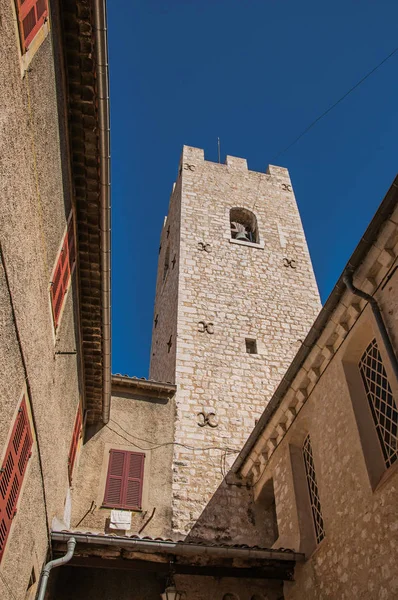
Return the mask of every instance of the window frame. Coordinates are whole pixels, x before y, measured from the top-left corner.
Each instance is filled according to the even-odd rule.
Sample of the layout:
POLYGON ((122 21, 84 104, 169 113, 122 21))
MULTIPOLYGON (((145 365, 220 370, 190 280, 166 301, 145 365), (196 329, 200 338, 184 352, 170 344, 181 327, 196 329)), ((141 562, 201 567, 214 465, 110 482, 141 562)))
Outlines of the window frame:
POLYGON ((80 403, 76 414, 69 452, 68 455, 68 471, 69 485, 72 485, 73 475, 74 469, 79 448, 79 443, 82 438, 83 430, 83 418, 82 409, 80 403))
POLYGON ((314 530, 316 544, 317 546, 326 538, 325 524, 320 497, 316 470, 312 445, 311 437, 308 432, 304 440, 301 448, 303 459, 306 478, 308 496, 312 518, 312 522, 314 530), (318 502, 319 508, 316 505, 318 502))
POLYGON ((75 229, 73 212, 71 209, 67 222, 56 257, 51 275, 49 287, 49 295, 53 326, 54 333, 58 333, 61 323, 69 290, 71 285, 73 275, 76 265, 77 258, 75 229), (57 270, 61 271, 57 280, 57 270), (60 302, 57 308, 57 303, 60 296, 60 302))
POLYGON ((22 55, 26 54, 29 50, 29 49, 37 35, 49 18, 49 0, 14 0, 15 8, 17 17, 19 37, 20 48, 22 55), (26 36, 24 28, 24 22, 33 9, 35 16, 35 24, 26 36), (38 6, 40 3, 44 3, 44 8, 39 17, 37 15, 38 6))
POLYGON ((258 221, 256 214, 252 211, 244 207, 235 207, 237 206, 229 208, 228 218, 229 216, 229 223, 230 241, 236 243, 240 243, 245 245, 260 246, 260 239, 258 221), (237 222, 244 226, 247 229, 250 225, 246 225, 239 220, 240 213, 244 216, 243 220, 248 222, 251 221, 251 225, 249 235, 255 239, 239 240, 235 238, 232 229, 232 223, 237 222))
POLYGON ((398 459, 389 468, 386 465, 382 449, 367 396, 365 386, 360 372, 359 365, 361 357, 372 340, 376 339, 377 344, 392 392, 396 407, 398 396, 398 384, 382 339, 369 307, 366 307, 361 317, 360 325, 349 340, 342 358, 342 364, 344 371, 348 393, 358 434, 358 438, 368 477, 370 486, 373 492, 380 488, 390 476, 398 470, 398 459))
POLYGON ((131 511, 142 511, 144 492, 145 464, 146 454, 141 452, 137 452, 129 450, 114 448, 110 448, 109 452, 105 482, 105 487, 103 495, 102 507, 110 509, 119 509, 131 511), (139 479, 138 503, 135 505, 126 503, 127 491, 129 462, 132 455, 141 457, 140 478, 129 478, 132 479, 139 479), (121 484, 120 489, 120 503, 115 503, 108 500, 107 497, 111 478, 115 478, 120 477, 121 484), (112 453, 120 453, 125 455, 122 471, 122 475, 115 475, 111 470, 112 453))
MULTIPOLYGON (((398 406, 393 394, 388 376, 384 363, 376 338, 373 338, 364 351, 358 365, 361 375, 368 403, 385 463, 386 470, 390 469, 398 460, 398 443, 394 454, 389 454, 386 436, 382 432, 386 430, 381 421, 382 419, 387 420, 388 416, 377 408, 377 404, 374 400, 375 396, 379 401, 379 404, 387 404, 385 398, 376 395, 376 390, 371 389, 372 384, 376 389, 379 388, 384 391, 386 396, 390 396, 390 406, 392 414, 398 415, 398 406), (377 361, 378 365, 375 370, 374 365, 369 365, 369 357, 372 362, 377 361), (386 381, 387 389, 382 389, 382 378, 386 381), (365 370, 370 372, 371 377, 366 375, 365 370), (375 381, 373 373, 377 374, 375 381), (381 381, 376 381, 378 377, 381 381)), ((398 428, 398 417, 395 423, 392 418, 388 419, 398 428)), ((397 435, 395 438, 398 441, 397 435)))
POLYGON ((0 565, 5 554, 14 519, 20 499, 28 468, 33 449, 34 439, 33 429, 31 421, 28 396, 25 390, 20 401, 11 426, 11 430, 1 463, 2 471, 0 474, 0 536, 2 536, 2 540, 0 540, 0 565), (17 481, 18 489, 14 486, 17 481), (15 447, 15 441, 18 445, 18 448, 15 447), (20 462, 23 457, 23 464, 20 462))

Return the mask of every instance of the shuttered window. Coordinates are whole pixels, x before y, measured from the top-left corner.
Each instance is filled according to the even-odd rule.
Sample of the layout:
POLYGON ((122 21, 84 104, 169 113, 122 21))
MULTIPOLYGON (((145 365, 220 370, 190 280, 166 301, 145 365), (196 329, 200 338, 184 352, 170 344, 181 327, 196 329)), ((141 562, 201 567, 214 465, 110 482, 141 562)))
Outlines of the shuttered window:
POLYGON ((105 506, 130 510, 134 510, 141 509, 144 467, 145 454, 119 450, 111 450, 110 453, 106 485, 104 503, 105 506))
POLYGON ((16 0, 16 9, 17 9, 21 43, 23 51, 27 50, 31 42, 48 17, 48 0, 16 0))
POLYGON ((77 452, 78 444, 81 436, 82 430, 82 414, 80 406, 79 406, 76 417, 74 427, 71 443, 68 459, 68 470, 69 482, 71 485, 72 481, 73 470, 77 452))
POLYGON ((74 226, 73 217, 71 213, 68 222, 68 226, 63 240, 62 245, 53 274, 50 291, 53 316, 55 329, 59 324, 62 310, 66 293, 68 289, 75 262, 76 257, 74 235, 74 226))
POLYGON ((30 457, 33 440, 29 422, 25 396, 22 400, 12 431, 10 439, 5 455, 0 474, 0 563, 4 553, 6 542, 11 528, 12 522, 17 510, 17 504, 22 484, 28 461, 30 457))

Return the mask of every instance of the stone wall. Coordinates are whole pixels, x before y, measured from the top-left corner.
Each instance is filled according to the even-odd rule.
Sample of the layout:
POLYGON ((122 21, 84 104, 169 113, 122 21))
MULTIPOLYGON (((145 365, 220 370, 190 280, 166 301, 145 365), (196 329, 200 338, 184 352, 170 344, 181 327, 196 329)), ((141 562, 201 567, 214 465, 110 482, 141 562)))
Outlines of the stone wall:
MULTIPOLYGON (((173 377, 178 386, 177 397, 176 442, 190 447, 175 446, 173 470, 173 530, 180 535, 188 534, 219 486, 232 460, 251 431, 284 373, 320 308, 319 297, 296 202, 287 169, 271 166, 266 174, 249 171, 245 160, 228 156, 225 166, 205 161, 202 149, 184 147, 176 186, 162 237, 155 308, 158 324, 153 335, 151 377, 173 377), (257 216, 260 244, 248 244, 231 241, 229 210, 234 207, 249 209, 257 216), (175 269, 170 270, 165 281, 161 283, 166 243, 170 245, 170 257, 176 259, 175 269), (245 338, 256 339, 258 354, 246 353, 245 338), (170 333, 173 345, 169 354, 167 344, 170 333), (205 424, 208 413, 214 413, 209 423, 205 424), (167 326, 167 332, 158 328, 167 326)), ((238 528, 229 530, 232 538, 242 530, 238 528)))
MULTIPOLYGON (((52 32, 47 25, 41 42, 22 78, 17 27, 12 2, 2 1, 0 32, 0 102, 1 106, 0 165, 0 237, 4 262, 1 266, 0 297, 1 330, 0 345, 0 462, 2 462, 21 394, 29 389, 33 418, 31 424, 35 438, 18 505, 0 568, 0 597, 15 600, 25 598, 32 567, 38 579, 48 549, 46 514, 49 528, 54 518, 62 520, 69 487, 67 470, 68 456, 74 421, 80 394, 76 355, 56 355, 57 351, 73 351, 77 349, 76 322, 73 313, 73 304, 77 294, 75 279, 68 293, 59 331, 54 335, 49 292, 51 275, 71 208, 71 193, 68 176, 68 155, 65 135, 64 100, 61 91, 61 70, 55 68, 59 39, 53 43, 52 32), (19 335, 26 366, 24 370, 17 334, 19 335), (8 271, 9 290, 5 282, 4 264, 8 271), (15 311, 15 323, 11 311, 11 303, 15 311), (39 449, 41 453, 42 475, 39 460, 39 449), (43 485, 45 490, 46 506, 44 502, 43 485)), ((49 21, 57 29, 57 19, 55 13, 49 21)))
POLYGON ((176 373, 177 321, 176 317, 177 313, 178 299, 179 273, 180 265, 178 259, 180 247, 181 205, 179 201, 181 194, 181 177, 173 188, 170 199, 168 216, 164 221, 160 241, 154 317, 152 333, 152 341, 150 363, 150 380, 175 383, 176 373))
MULTIPOLYGON (((397 403, 398 387, 384 344, 369 306, 367 306, 341 345, 312 391, 283 439, 275 450, 255 488, 255 495, 259 494, 266 480, 273 477, 280 539, 274 545, 289 547, 307 554, 308 561, 296 566, 294 583, 285 583, 285 599, 298 600, 305 596, 309 600, 341 600, 353 597, 386 599, 395 598, 398 593, 398 583, 396 566, 398 557, 398 522, 396 508, 398 485, 397 462, 387 469, 384 463, 358 366, 360 357, 372 339, 376 339, 392 392, 397 403), (325 537, 320 543, 316 544, 302 452, 303 441, 308 434, 311 438, 325 537), (368 428, 364 436, 364 423, 368 428)), ((398 276, 392 263, 389 278, 378 280, 378 289, 375 294, 397 353, 397 294, 398 276)), ((393 243, 397 249, 397 235, 393 243)))

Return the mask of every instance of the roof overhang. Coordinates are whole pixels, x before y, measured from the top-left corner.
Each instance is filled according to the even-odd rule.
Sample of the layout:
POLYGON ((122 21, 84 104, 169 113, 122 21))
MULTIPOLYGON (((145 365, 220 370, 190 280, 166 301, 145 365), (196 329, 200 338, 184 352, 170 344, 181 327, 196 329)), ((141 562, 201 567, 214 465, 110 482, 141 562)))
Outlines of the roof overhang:
POLYGON ((105 0, 60 0, 62 25, 71 169, 77 239, 77 270, 79 294, 79 312, 85 404, 88 425, 101 422, 107 423, 109 419, 111 384, 110 266, 110 150, 109 89, 105 0))
POLYGON ((120 536, 109 536, 100 534, 73 532, 52 532, 52 536, 54 554, 64 554, 67 540, 74 536, 77 542, 74 557, 70 564, 76 566, 128 569, 168 574, 170 561, 173 561, 173 568, 176 574, 186 574, 221 577, 241 577, 267 579, 292 580, 295 563, 304 560, 304 555, 290 550, 279 550, 242 546, 231 546, 194 542, 148 539, 120 536))
POLYGON ((142 378, 131 377, 118 374, 112 375, 112 394, 127 393, 130 395, 139 399, 143 397, 148 398, 157 398, 167 400, 173 398, 178 387, 174 384, 149 380, 142 378))

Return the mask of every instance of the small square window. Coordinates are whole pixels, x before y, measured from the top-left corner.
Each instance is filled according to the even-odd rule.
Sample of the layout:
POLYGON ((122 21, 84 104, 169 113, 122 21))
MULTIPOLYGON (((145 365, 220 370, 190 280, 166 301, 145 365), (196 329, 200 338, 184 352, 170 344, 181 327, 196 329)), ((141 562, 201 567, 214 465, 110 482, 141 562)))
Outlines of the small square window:
POLYGON ((246 347, 246 352, 250 354, 257 354, 257 343, 255 339, 247 339, 246 337, 245 341, 246 347))

